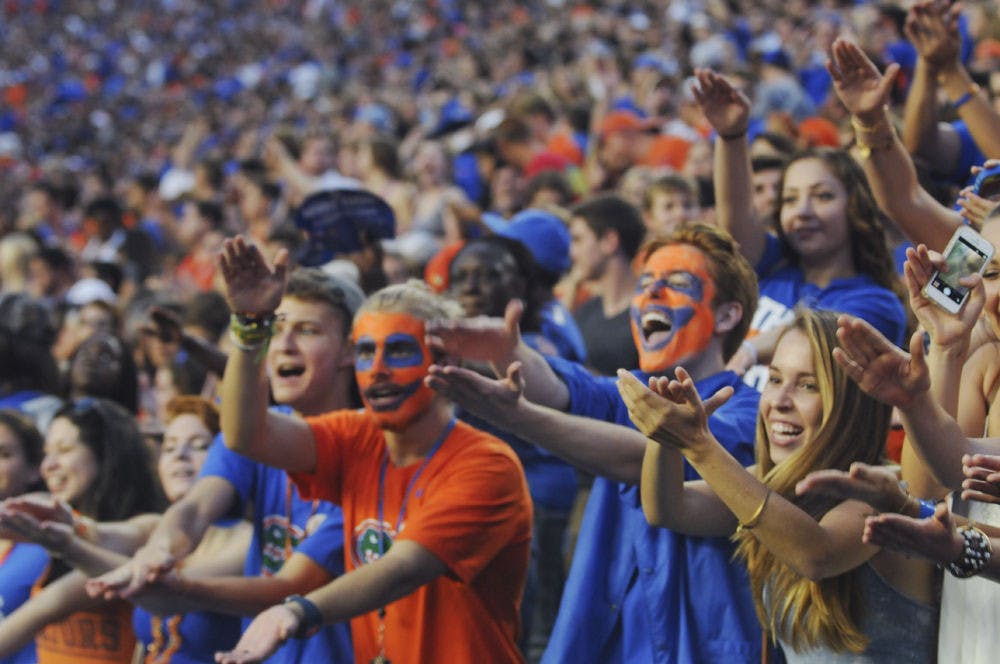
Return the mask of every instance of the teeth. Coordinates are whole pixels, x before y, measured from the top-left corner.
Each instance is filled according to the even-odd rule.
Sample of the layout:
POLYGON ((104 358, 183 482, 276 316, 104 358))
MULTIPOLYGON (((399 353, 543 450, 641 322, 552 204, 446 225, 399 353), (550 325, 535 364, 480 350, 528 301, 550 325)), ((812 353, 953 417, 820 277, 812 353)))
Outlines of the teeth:
POLYGON ((642 315, 641 320, 643 332, 647 335, 657 331, 669 331, 672 327, 672 323, 671 319, 658 312, 650 312, 642 315))
POLYGON ((800 427, 784 423, 772 423, 771 428, 772 432, 782 435, 798 435, 804 430, 800 427))

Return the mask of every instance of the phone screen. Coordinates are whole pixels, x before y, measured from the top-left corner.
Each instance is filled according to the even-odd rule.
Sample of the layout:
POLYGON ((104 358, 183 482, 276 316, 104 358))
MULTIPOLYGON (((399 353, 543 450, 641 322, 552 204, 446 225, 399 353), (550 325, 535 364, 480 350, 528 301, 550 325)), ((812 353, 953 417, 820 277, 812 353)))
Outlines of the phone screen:
POLYGON ((968 293, 968 289, 958 284, 959 280, 978 272, 986 261, 988 256, 963 238, 959 237, 945 258, 948 268, 947 273, 936 272, 932 280, 931 285, 957 304, 961 304, 968 293))

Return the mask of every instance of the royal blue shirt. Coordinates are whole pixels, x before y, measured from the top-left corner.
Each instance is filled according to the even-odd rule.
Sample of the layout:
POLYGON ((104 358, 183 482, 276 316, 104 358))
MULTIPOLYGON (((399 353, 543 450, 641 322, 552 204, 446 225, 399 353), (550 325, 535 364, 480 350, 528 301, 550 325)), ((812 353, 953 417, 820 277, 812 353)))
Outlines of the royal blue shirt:
MULTIPOLYGON (((558 616, 542 663, 607 664, 676 664, 692 662, 747 662, 760 660, 761 633, 743 564, 732 561, 734 548, 728 539, 691 537, 648 525, 641 507, 639 488, 598 477, 594 482, 582 523, 558 616)), ((752 464, 759 393, 741 383, 736 373, 724 372, 696 382, 697 391, 704 399, 728 384, 736 390, 733 397, 709 418, 709 427, 720 443, 744 465, 752 464)), ((552 357, 546 359, 569 388, 571 413, 633 427, 612 377, 596 377, 581 367, 552 357)), ((699 479, 695 471, 685 462, 685 479, 699 479)), ((632 372, 645 384, 650 375, 637 370, 632 372)))

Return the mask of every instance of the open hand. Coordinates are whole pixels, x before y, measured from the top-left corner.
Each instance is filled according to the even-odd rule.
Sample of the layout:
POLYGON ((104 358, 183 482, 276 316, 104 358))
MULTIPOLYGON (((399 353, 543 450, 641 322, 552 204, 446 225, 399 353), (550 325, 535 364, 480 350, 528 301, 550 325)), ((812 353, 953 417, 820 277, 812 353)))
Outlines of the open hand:
POLYGON ((915 332, 910 341, 910 355, 899 349, 864 320, 842 314, 838 319, 837 336, 841 346, 833 350, 833 357, 864 392, 880 401, 904 410, 929 389, 930 383, 929 371, 924 356, 922 331, 915 332))
POLYGON ((301 620, 290 608, 284 605, 276 605, 260 613, 250 624, 232 651, 215 653, 215 661, 220 664, 250 664, 261 662, 278 649, 286 640, 294 635, 299 627, 301 620))
POLYGON ((236 238, 226 239, 218 258, 218 264, 224 278, 226 287, 225 297, 232 312, 256 315, 270 314, 279 306, 284 291, 287 267, 288 255, 287 250, 280 250, 275 258, 275 264, 270 266, 257 246, 247 242, 243 236, 237 236, 236 238))
POLYGON ((961 497, 965 500, 973 500, 990 503, 1000 504, 1000 455, 975 454, 973 455, 964 455, 962 461, 965 478, 962 483, 962 490, 961 497))
POLYGON ((959 534, 946 504, 939 503, 933 516, 923 519, 917 519, 896 514, 881 514, 867 518, 862 538, 865 543, 889 549, 910 556, 914 556, 926 559, 938 564, 947 564, 956 560, 964 550, 964 538, 959 534))
POLYGON ((871 124, 880 119, 883 107, 887 104, 890 92, 900 67, 897 63, 889 64, 883 76, 874 64, 857 45, 844 39, 836 39, 831 50, 832 59, 827 63, 827 68, 833 80, 835 92, 848 111, 866 124, 871 124))
POLYGON ((849 471, 826 469, 811 472, 795 486, 797 495, 817 494, 841 500, 859 500, 870 505, 880 512, 896 512, 908 503, 908 495, 901 486, 896 470, 887 467, 873 466, 859 462, 851 463, 849 471))

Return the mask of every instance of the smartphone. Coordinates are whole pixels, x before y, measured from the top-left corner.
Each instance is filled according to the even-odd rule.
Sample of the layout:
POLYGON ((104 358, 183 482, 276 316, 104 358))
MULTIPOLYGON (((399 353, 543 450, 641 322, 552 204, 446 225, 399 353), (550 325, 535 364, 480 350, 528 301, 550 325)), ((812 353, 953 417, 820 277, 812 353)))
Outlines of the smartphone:
POLYGON ((982 198, 989 199, 1000 194, 1000 165, 987 169, 983 169, 977 176, 973 184, 973 192, 982 198))
POLYGON ((959 284, 959 280, 970 275, 983 272, 993 255, 994 249, 992 245, 969 226, 961 226, 953 235, 944 252, 944 258, 948 266, 947 272, 935 271, 930 280, 923 289, 923 295, 951 313, 957 313, 968 296, 969 290, 959 284))

